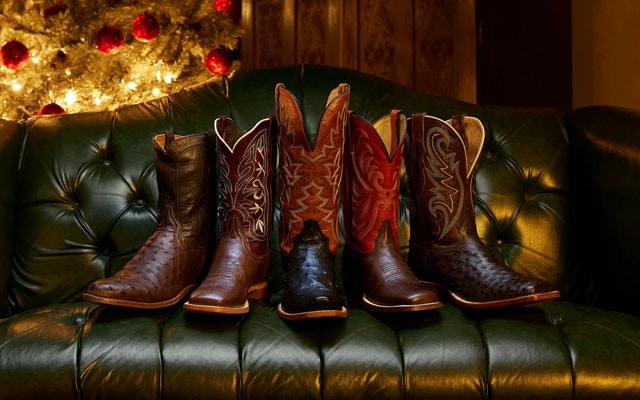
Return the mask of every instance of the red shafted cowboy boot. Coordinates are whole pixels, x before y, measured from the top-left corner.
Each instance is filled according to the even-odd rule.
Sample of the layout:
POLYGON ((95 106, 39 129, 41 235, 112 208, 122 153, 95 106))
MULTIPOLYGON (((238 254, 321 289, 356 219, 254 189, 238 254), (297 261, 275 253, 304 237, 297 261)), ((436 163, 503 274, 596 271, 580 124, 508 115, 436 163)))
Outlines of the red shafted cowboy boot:
POLYGON ((214 122, 216 140, 219 220, 221 231, 215 253, 206 278, 197 289, 193 291, 188 301, 184 305, 185 310, 207 313, 232 314, 243 314, 249 311, 249 299, 263 299, 266 295, 268 282, 270 249, 269 244, 273 219, 273 199, 272 192, 275 166, 274 145, 276 127, 275 118, 266 118, 259 122, 249 132, 242 131, 233 120, 222 117, 214 122))
POLYGON ((425 114, 413 114, 410 123, 410 148, 406 155, 406 164, 409 177, 411 212, 409 263, 418 277, 438 284, 444 287, 458 306, 471 309, 485 309, 520 305, 560 297, 559 292, 553 289, 549 283, 541 279, 525 276, 500 263, 478 236, 475 220, 474 205, 475 168, 484 142, 484 129, 481 122, 474 117, 458 116, 447 122, 425 114))
POLYGON ((209 150, 207 134, 179 136, 170 132, 154 136, 152 143, 154 150, 159 196, 159 214, 155 230, 131 260, 112 276, 92 282, 83 296, 85 300, 100 304, 145 309, 153 309, 171 306, 177 303, 190 291, 196 287, 205 263, 209 244, 210 214, 209 150))
POLYGON ((398 234, 400 171, 406 139, 406 117, 398 110, 393 110, 390 115, 377 121, 374 126, 364 119, 351 113, 345 148, 345 186, 344 211, 346 234, 346 242, 343 257, 343 269, 345 285, 357 288, 350 290, 349 299, 360 295, 363 308, 380 312, 417 311, 441 308, 436 292, 432 287, 418 280, 400 254, 398 234))
POLYGON ((337 289, 334 264, 339 235, 339 223, 338 216, 343 164, 344 138, 350 87, 343 83, 330 94, 318 128, 314 144, 310 143, 303 126, 303 117, 296 98, 279 83, 275 89, 277 115, 279 123, 279 173, 281 212, 279 235, 283 266, 284 291, 277 311, 281 318, 291 320, 331 317, 346 317, 347 312, 344 302, 337 289))

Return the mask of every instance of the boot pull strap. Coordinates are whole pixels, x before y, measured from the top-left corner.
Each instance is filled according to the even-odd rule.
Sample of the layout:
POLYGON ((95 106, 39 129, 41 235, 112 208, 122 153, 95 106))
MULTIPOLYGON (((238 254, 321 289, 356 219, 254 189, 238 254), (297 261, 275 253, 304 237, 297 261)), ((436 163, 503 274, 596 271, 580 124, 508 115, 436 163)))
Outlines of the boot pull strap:
MULTIPOLYGON (((221 138, 226 139, 225 135, 227 122, 227 116, 223 115, 220 115, 214 122, 214 132, 211 133, 215 136, 216 134, 220 136, 221 138)), ((212 138, 210 139, 214 139, 216 138, 212 138)))
POLYGON ((351 128, 351 123, 352 115, 354 115, 354 114, 353 110, 347 109, 345 119, 346 117, 346 131, 349 132, 350 132, 351 128))
POLYGON ((332 90, 328 96, 326 101, 325 108, 329 106, 332 101, 340 95, 348 91, 350 87, 350 85, 346 83, 340 83, 337 87, 332 90))
POLYGON ((414 141, 415 143, 414 136, 418 136, 422 134, 424 130, 424 120, 426 113, 422 112, 423 113, 413 113, 408 123, 411 125, 411 129, 409 131, 409 144, 411 147, 414 141))
POLYGON ((165 138, 165 149, 174 141, 175 137, 175 133, 171 130, 170 131, 166 131, 164 132, 165 138))
POLYGON ((451 124, 456 131, 458 132, 462 139, 466 150, 468 147, 468 145, 465 130, 464 115, 456 115, 452 117, 451 124))
POLYGON ((402 111, 397 109, 393 109, 390 114, 391 131, 392 133, 390 142, 391 146, 389 154, 393 154, 399 143, 401 136, 406 129, 406 119, 402 113, 402 111))

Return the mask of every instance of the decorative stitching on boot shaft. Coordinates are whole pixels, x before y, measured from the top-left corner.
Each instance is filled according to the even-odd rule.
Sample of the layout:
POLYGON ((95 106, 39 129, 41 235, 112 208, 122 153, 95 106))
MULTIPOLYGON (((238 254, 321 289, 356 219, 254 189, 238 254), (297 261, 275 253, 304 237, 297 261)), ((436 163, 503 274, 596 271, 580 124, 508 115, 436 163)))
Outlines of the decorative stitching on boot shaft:
POLYGON ((305 220, 317 221, 322 232, 329 240, 329 249, 334 255, 337 250, 339 233, 339 222, 338 215, 342 177, 346 116, 350 91, 348 85, 341 86, 342 91, 333 98, 330 97, 321 119, 313 149, 309 142, 303 126, 302 115, 296 98, 280 84, 276 86, 276 110, 280 124, 279 139, 280 161, 280 193, 281 205, 280 244, 281 250, 287 255, 293 247, 293 239, 302 231, 305 220))

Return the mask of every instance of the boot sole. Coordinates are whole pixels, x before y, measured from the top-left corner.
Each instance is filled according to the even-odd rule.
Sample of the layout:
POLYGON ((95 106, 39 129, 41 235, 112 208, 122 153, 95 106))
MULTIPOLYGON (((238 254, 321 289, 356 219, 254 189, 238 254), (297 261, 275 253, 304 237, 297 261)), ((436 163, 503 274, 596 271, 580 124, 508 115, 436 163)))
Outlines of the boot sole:
POLYGON ((110 298, 94 295, 87 293, 83 293, 83 300, 102 305, 113 306, 136 309, 158 309, 170 307, 176 304, 198 285, 194 284, 185 287, 179 294, 170 299, 164 301, 151 303, 147 302, 138 302, 134 301, 110 298))
POLYGON ((234 315, 245 314, 249 312, 249 304, 248 299, 243 305, 239 307, 219 306, 196 304, 188 302, 184 303, 183 308, 188 311, 204 313, 217 314, 234 315))
POLYGON ((560 291, 554 291, 529 295, 514 298, 499 300, 484 302, 478 302, 470 301, 447 289, 441 286, 439 286, 449 294, 454 304, 462 308, 473 310, 482 310, 521 306, 538 302, 557 299, 561 297, 560 291))
MULTIPOLYGON (((248 300, 241 306, 218 306, 193 303, 189 301, 185 302, 183 306, 184 309, 189 311, 214 314, 234 315, 245 314, 249 312, 249 302, 248 300)), ((267 281, 249 287, 247 297, 249 299, 254 299, 258 300, 266 298, 268 283, 267 281)))
POLYGON ((309 319, 328 318, 347 318, 347 310, 344 306, 339 310, 322 310, 310 311, 298 313, 288 313, 282 308, 282 304, 279 304, 277 308, 277 312, 280 317, 285 320, 296 321, 309 319))
POLYGON ((362 307, 369 311, 380 312, 406 312, 421 311, 434 310, 439 309, 443 307, 442 303, 438 301, 429 303, 411 304, 388 305, 384 305, 378 304, 368 299, 364 293, 362 296, 362 307))

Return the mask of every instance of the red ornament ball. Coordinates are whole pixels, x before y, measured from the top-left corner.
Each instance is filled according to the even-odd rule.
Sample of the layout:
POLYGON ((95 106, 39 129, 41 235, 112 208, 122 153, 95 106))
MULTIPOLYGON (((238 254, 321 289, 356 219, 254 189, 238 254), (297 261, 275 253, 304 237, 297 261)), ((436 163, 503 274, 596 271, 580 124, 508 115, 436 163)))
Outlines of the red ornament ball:
POLYGON ((131 31, 133 36, 137 39, 141 41, 146 42, 154 40, 159 34, 160 28, 159 24, 156 18, 152 15, 146 12, 139 15, 133 20, 132 27, 131 31))
POLYGON ((60 1, 48 7, 44 10, 44 18, 47 19, 57 15, 62 14, 67 10, 68 6, 62 1, 60 1))
POLYGON ((121 31, 117 26, 110 25, 105 24, 96 34, 96 46, 98 50, 105 54, 109 55, 113 55, 119 52, 122 47, 124 43, 124 39, 123 35, 121 31))
POLYGON ((39 111, 38 112, 38 116, 47 115, 60 114, 64 114, 65 110, 59 105, 55 103, 50 103, 41 107, 39 111))
POLYGON ((11 40, 3 45, 0 49, 0 57, 4 66, 12 70, 16 70, 23 66, 27 62, 29 58, 28 50, 26 46, 22 43, 16 40, 11 40))
POLYGON ((229 52, 223 49, 213 49, 205 56, 204 61, 206 67, 212 74, 217 75, 223 75, 228 72, 231 66, 232 62, 229 52))
POLYGON ((224 12, 228 14, 232 11, 233 1, 234 0, 215 0, 213 4, 213 9, 218 12, 224 12))

